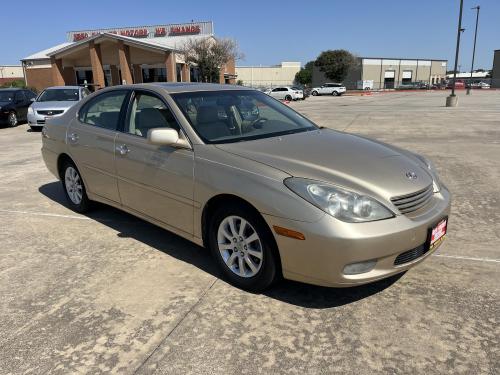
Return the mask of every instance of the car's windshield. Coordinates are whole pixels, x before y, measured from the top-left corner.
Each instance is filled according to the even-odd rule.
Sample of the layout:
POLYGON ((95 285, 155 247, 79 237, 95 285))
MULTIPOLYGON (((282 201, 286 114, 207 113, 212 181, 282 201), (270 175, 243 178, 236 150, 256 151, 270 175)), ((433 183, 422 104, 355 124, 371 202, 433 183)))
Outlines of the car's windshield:
POLYGON ((47 89, 41 94, 37 100, 38 102, 57 101, 79 101, 79 89, 47 89))
POLYGON ((13 101, 14 96, 14 92, 12 91, 1 91, 0 94, 0 101, 3 102, 8 102, 13 101))
POLYGON ((298 113, 274 99, 258 91, 250 90, 226 90, 222 91, 196 92, 173 94, 172 96, 199 136, 207 143, 229 143, 295 133, 317 129, 317 126, 298 113))

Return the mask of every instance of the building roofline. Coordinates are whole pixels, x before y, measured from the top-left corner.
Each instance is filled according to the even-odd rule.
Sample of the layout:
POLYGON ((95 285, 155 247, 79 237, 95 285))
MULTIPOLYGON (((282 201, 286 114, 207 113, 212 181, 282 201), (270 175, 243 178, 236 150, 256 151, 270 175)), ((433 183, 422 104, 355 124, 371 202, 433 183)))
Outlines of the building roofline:
POLYGON ((171 47, 163 46, 159 44, 154 43, 149 43, 139 39, 129 37, 111 33, 105 33, 107 32, 94 35, 90 37, 61 48, 57 50, 51 52, 47 54, 48 57, 52 57, 63 52, 76 48, 89 42, 96 40, 100 38, 106 38, 119 40, 124 41, 130 44, 157 50, 164 51, 171 51, 180 52, 180 50, 171 47))
POLYGON ((373 59, 392 60, 411 60, 424 61, 422 60, 429 61, 439 61, 444 62, 442 61, 448 62, 448 60, 446 59, 425 58, 417 58, 397 57, 374 57, 362 56, 358 56, 358 58, 363 59, 373 59))

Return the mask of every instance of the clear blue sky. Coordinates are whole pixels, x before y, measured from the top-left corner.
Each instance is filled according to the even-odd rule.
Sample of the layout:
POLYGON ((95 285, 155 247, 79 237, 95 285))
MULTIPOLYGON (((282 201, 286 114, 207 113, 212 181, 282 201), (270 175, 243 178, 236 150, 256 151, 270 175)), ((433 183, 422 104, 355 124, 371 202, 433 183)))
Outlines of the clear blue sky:
MULTIPOLYGON (((237 40, 245 58, 239 65, 277 64, 282 61, 299 61, 303 63, 315 58, 322 50, 344 48, 361 56, 388 57, 433 58, 449 59, 449 66, 453 66, 459 0, 288 0, 276 1, 249 0, 241 1, 203 0, 175 1, 129 0, 113 1, 102 0, 62 1, 46 1, 24 0, 18 3, 7 2, 18 10, 10 16, 3 15, 0 29, 4 41, 0 56, 0 64, 17 64, 22 57, 65 41, 65 31, 96 28, 188 22, 192 20, 213 20, 217 36, 231 37, 237 40)), ((465 29, 459 63, 463 71, 470 69, 475 12, 469 9, 477 4, 481 5, 481 9, 476 64, 477 68, 491 68, 494 49, 500 49, 500 0, 465 0, 463 23, 465 29)))

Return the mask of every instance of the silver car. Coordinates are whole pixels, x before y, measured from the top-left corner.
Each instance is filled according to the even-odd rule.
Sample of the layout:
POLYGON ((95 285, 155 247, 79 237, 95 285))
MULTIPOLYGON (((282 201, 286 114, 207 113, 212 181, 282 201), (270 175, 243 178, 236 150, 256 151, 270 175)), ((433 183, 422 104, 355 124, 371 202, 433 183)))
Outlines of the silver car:
POLYGON ((451 194, 440 180, 432 163, 423 156, 359 136, 318 127, 299 113, 261 92, 232 85, 158 83, 117 86, 100 90, 73 106, 63 115, 49 119, 42 131, 42 154, 48 169, 61 180, 69 206, 78 212, 86 212, 94 201, 109 204, 173 232, 199 245, 209 248, 224 277, 237 286, 250 290, 263 290, 279 277, 327 286, 351 286, 374 281, 406 271, 431 255, 446 237, 451 194))
POLYGON ((89 90, 86 88, 78 86, 53 86, 45 89, 34 101, 28 109, 28 124, 33 130, 40 129, 44 126, 46 119, 55 116, 60 116, 81 99, 90 94, 89 90))

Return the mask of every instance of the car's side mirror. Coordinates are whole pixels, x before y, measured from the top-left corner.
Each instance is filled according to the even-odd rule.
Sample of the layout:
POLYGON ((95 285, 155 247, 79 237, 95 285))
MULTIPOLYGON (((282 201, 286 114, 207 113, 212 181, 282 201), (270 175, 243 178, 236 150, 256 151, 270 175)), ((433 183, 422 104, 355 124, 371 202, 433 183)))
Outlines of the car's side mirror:
POLYGON ((35 102, 36 100, 36 98, 30 98, 30 102, 35 102))
POLYGON ((153 128, 148 131, 147 137, 149 144, 160 145, 165 145, 177 148, 191 148, 189 144, 185 139, 181 139, 177 130, 170 128, 153 128))

